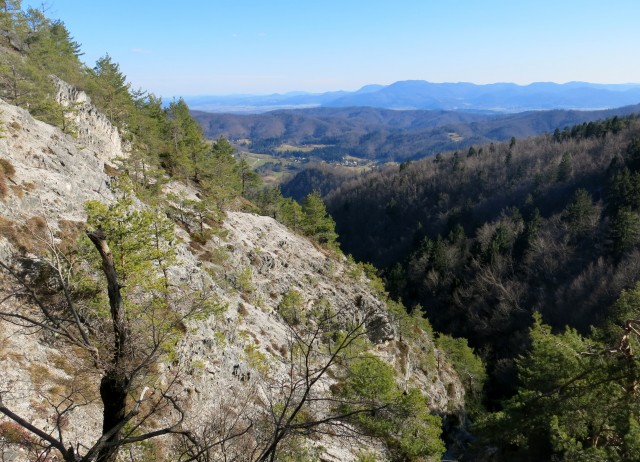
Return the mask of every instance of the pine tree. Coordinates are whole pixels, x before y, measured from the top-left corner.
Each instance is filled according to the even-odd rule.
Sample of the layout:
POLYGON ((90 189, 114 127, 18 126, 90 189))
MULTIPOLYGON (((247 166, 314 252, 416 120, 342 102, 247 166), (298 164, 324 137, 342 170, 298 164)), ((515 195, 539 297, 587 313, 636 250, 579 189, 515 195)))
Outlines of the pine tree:
POLYGON ((36 26, 37 30, 30 34, 29 43, 29 57, 34 62, 48 75, 55 75, 66 82, 76 86, 83 86, 86 78, 85 69, 80 60, 81 53, 80 46, 71 36, 63 22, 59 21, 50 22, 46 19, 36 26))
POLYGON ((2 36, 4 43, 15 48, 19 48, 21 39, 22 40, 24 19, 21 8, 21 0, 0 0, 0 35, 2 36))
POLYGON ((640 216, 634 211, 627 207, 621 207, 613 217, 611 228, 611 234, 613 241, 614 250, 620 255, 624 252, 629 250, 640 242, 640 216))
POLYGON ((131 143, 131 151, 129 156, 123 160, 125 168, 131 177, 146 190, 148 190, 151 196, 158 191, 162 184, 165 176, 161 163, 161 159, 166 156, 170 147, 169 130, 169 123, 167 115, 162 106, 162 100, 152 94, 146 94, 138 92, 134 94, 133 102, 135 110, 131 116, 127 127, 131 143))
POLYGON ((201 186, 208 200, 212 201, 219 211, 226 209, 231 200, 241 194, 242 190, 242 186, 240 178, 238 174, 238 166, 234 156, 235 148, 225 139, 221 137, 217 141, 213 143, 201 167, 201 186))
POLYGON ((337 237, 335 230, 335 222, 328 214, 319 192, 312 192, 303 199, 302 208, 304 215, 302 221, 302 229, 305 234, 323 244, 334 244, 337 237))
POLYGON ((596 216, 596 210, 590 194, 586 190, 581 188, 576 191, 572 202, 566 208, 564 215, 567 222, 570 234, 574 236, 579 236, 583 235, 594 228, 596 216))
POLYGON ((118 64, 112 61, 111 57, 108 54, 98 60, 93 70, 93 77, 90 81, 89 85, 89 89, 93 98, 93 103, 106 114, 115 125, 122 128, 125 124, 133 108, 133 101, 130 92, 130 85, 126 80, 126 76, 121 72, 118 64))
POLYGON ((203 136, 201 128, 191 115, 188 107, 184 100, 180 98, 171 102, 167 111, 169 120, 170 146, 165 162, 170 174, 178 178, 199 182, 202 178, 207 149, 203 136))

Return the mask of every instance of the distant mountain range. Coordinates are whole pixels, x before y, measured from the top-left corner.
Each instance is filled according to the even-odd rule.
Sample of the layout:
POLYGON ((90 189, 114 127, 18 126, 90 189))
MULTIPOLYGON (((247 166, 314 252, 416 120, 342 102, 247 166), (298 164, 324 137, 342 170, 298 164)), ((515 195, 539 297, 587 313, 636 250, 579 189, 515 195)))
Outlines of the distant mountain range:
POLYGON ((440 110, 491 113, 512 113, 535 110, 568 109, 590 110, 607 109, 640 103, 640 84, 597 84, 582 82, 571 82, 563 84, 539 82, 523 86, 511 83, 502 83, 479 85, 468 83, 433 83, 417 80, 395 82, 390 85, 367 85, 354 92, 339 91, 316 94, 301 92, 266 95, 199 96, 184 97, 191 109, 210 112, 241 113, 258 113, 281 109, 295 109, 319 107, 351 107, 358 106, 394 109, 440 110))

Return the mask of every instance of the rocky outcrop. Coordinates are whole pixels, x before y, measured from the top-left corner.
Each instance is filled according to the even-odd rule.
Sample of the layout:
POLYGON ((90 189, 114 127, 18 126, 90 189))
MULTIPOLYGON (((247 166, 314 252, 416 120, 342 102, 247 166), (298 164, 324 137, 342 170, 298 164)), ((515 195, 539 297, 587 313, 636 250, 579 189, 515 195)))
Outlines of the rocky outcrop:
POLYGON ((55 79, 58 90, 56 99, 60 104, 69 109, 66 116, 72 126, 72 130, 80 143, 92 150, 102 161, 111 161, 115 159, 125 157, 126 153, 118 129, 112 125, 108 118, 97 110, 86 93, 81 91, 61 80, 55 79))
MULTIPOLYGON (((169 270, 171 280, 214 294, 225 311, 215 316, 190 322, 178 347, 176 364, 166 364, 160 372, 181 371, 179 383, 189 412, 186 421, 196 427, 212 417, 212 412, 236 400, 251 398, 257 408, 267 402, 265 379, 287 378, 287 340, 291 333, 278 308, 285 294, 295 291, 301 295, 303 312, 323 303, 353 319, 367 315, 367 334, 378 356, 393 365, 403 386, 419 386, 425 393, 433 410, 443 414, 462 407, 464 395, 463 388, 447 360, 435 349, 432 339, 426 334, 411 340, 402 337, 397 321, 380 298, 370 289, 367 279, 346 260, 319 248, 271 218, 240 212, 229 212, 221 230, 205 246, 192 241, 186 231, 176 225, 180 242, 174 244, 179 262, 169 270)), ((85 95, 62 85, 59 99, 79 106, 75 121, 79 129, 77 139, 34 119, 25 111, 0 101, 0 118, 4 136, 0 141, 0 159, 12 165, 13 173, 6 178, 8 188, 0 201, 0 260, 8 261, 16 251, 16 225, 36 218, 47 223, 53 230, 86 220, 83 205, 90 198, 108 203, 114 200, 113 178, 105 172, 105 163, 123 154, 118 133, 90 104, 85 95)), ((73 360, 73 352, 59 350, 41 334, 0 322, 0 369, 6 371, 0 388, 12 390, 4 399, 12 399, 16 409, 41 427, 51 430, 53 425, 38 396, 69 376, 64 365, 73 360)), ((375 450, 383 457, 381 450, 373 441, 345 442, 325 436, 309 444, 323 447, 323 460, 351 461, 360 449, 375 450)), ((83 441, 94 440, 100 429, 99 407, 91 403, 69 414, 71 436, 83 441)), ((169 186, 194 198, 194 192, 180 185, 169 186)), ((329 377, 320 387, 328 394, 333 380, 329 377)), ((6 308, 18 310, 20 306, 13 303, 6 308)))
MULTIPOLYGON (((3 217, 12 219, 27 218, 37 215, 56 222, 62 219, 71 220, 82 220, 84 216, 83 203, 90 199, 109 201, 113 200, 113 193, 110 187, 110 179, 105 171, 104 158, 94 149, 89 147, 82 141, 65 134, 56 128, 32 118, 27 111, 7 104, 0 99, 0 117, 3 136, 0 140, 0 157, 11 164, 16 172, 8 177, 6 181, 8 188, 6 196, 0 204, 0 212, 3 217)), ((95 138, 101 138, 111 130, 101 133, 96 132, 95 138)))

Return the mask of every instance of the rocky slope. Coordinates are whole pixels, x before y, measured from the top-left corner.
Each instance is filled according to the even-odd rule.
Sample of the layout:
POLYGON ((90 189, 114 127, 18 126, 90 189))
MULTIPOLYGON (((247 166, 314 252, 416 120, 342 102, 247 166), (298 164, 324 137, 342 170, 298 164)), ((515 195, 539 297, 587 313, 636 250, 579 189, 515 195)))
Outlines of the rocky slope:
MULTIPOLYGON (((453 369, 436 349, 427 334, 411 340, 403 338, 401 326, 368 284, 367 278, 344 259, 324 251, 270 218, 239 212, 228 212, 223 230, 204 245, 193 242, 182 228, 176 226, 178 263, 170 269, 170 279, 198 287, 215 295, 224 311, 207 319, 190 322, 178 347, 176 361, 161 368, 160 375, 179 371, 179 385, 187 412, 186 425, 199 426, 215 417, 215 411, 238 403, 238 399, 253 396, 252 407, 265 406, 268 384, 287 379, 288 351, 291 329, 277 310, 284 295, 296 291, 302 295, 302 309, 308 311, 322 301, 341 313, 344 319, 366 316, 367 333, 377 355, 393 365, 402 386, 419 386, 424 392, 434 413, 444 414, 463 408, 464 391, 453 369)), ((0 120, 3 136, 0 140, 0 156, 4 172, 0 179, 0 261, 8 263, 20 253, 29 250, 31 226, 41 226, 56 231, 78 230, 85 219, 84 202, 93 199, 108 203, 115 199, 110 162, 124 154, 117 130, 92 106, 84 94, 62 86, 60 98, 79 103, 75 118, 78 136, 72 137, 55 128, 35 120, 25 111, 0 101, 0 120)), ((40 427, 53 429, 51 415, 47 410, 46 397, 58 382, 73 380, 66 371, 68 361, 73 362, 73 352, 60 350, 40 332, 19 328, 6 322, 0 322, 0 370, 5 371, 0 383, 3 401, 40 427)), ((93 402, 69 413, 68 441, 90 442, 100 434, 101 418, 99 407, 93 402)), ((383 451, 375 442, 342 440, 326 436, 308 443, 321 448, 323 460, 353 460, 360 449, 383 451)), ((23 309, 13 298, 0 306, 1 311, 23 309)), ((168 189, 191 195, 195 193, 178 184, 169 184, 168 189)), ((11 448, 3 460, 22 460, 19 452, 11 448)), ((327 394, 333 380, 328 377, 319 387, 327 394)), ((9 282, 4 275, 0 277, 0 286, 7 290, 9 282)))

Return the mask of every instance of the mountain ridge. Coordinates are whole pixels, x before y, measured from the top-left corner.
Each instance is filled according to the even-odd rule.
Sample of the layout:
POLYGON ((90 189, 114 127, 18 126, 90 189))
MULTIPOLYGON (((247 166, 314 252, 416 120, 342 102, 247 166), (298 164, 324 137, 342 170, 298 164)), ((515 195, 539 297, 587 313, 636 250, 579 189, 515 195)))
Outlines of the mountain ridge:
POLYGON ((503 113, 523 112, 529 110, 562 109, 606 109, 640 103, 640 84, 631 83, 621 84, 603 84, 574 81, 561 84, 552 82, 536 82, 526 85, 511 83, 476 84, 468 82, 444 83, 435 83, 422 80, 405 80, 386 85, 369 84, 354 91, 333 91, 320 93, 300 92, 277 93, 266 95, 189 96, 184 98, 192 109, 214 112, 257 113, 280 109, 311 107, 338 107, 361 106, 391 109, 406 109, 480 111, 503 113))

